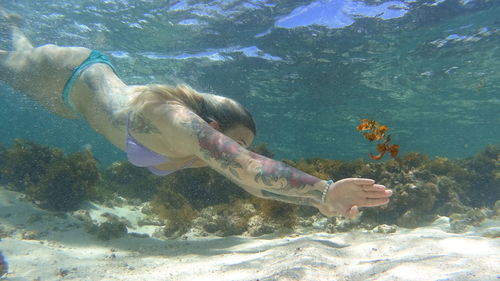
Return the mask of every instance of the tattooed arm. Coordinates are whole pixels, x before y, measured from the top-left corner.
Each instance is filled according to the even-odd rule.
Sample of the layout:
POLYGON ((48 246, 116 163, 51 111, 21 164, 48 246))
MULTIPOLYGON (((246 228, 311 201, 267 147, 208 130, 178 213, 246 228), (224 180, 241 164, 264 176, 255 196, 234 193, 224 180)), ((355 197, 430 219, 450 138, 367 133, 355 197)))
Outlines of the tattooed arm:
POLYGON ((322 194, 327 186, 327 182, 285 164, 254 153, 247 150, 232 139, 214 129, 198 116, 183 106, 169 105, 164 110, 154 115, 163 117, 153 121, 160 128, 160 133, 166 136, 170 136, 170 145, 187 154, 193 154, 202 159, 211 167, 249 192, 257 196, 292 203, 317 207, 324 214, 328 216, 339 214, 350 217, 356 216, 358 212, 358 206, 364 207, 375 206, 386 204, 392 192, 381 185, 374 184, 373 180, 369 179, 351 178, 339 180, 328 189, 325 202, 322 202, 322 194))
POLYGON ((216 130, 195 114, 181 106, 171 106, 165 113, 169 115, 171 125, 164 129, 166 135, 175 135, 178 145, 172 144, 181 149, 190 149, 184 152, 194 154, 205 161, 209 166, 251 193, 260 197, 278 200, 298 204, 315 206, 320 203, 322 194, 327 182, 312 176, 285 164, 249 151, 232 139, 216 130))
POLYGON ((270 191, 263 189, 256 189, 255 187, 249 186, 242 183, 238 184, 246 191, 253 195, 261 198, 275 200, 299 205, 312 206, 318 207, 318 202, 315 198, 302 197, 292 196, 274 193, 270 191))

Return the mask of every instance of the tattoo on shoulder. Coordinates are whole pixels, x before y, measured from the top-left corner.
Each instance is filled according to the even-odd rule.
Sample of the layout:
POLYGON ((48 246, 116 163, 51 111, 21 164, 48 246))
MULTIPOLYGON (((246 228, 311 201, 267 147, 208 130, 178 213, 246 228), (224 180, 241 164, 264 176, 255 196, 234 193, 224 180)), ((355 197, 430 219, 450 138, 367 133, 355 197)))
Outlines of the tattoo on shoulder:
POLYGON ((138 114, 134 114, 130 117, 131 119, 129 125, 129 129, 135 132, 138 132, 142 134, 156 134, 160 133, 159 129, 147 118, 143 116, 144 115, 140 113, 138 114))

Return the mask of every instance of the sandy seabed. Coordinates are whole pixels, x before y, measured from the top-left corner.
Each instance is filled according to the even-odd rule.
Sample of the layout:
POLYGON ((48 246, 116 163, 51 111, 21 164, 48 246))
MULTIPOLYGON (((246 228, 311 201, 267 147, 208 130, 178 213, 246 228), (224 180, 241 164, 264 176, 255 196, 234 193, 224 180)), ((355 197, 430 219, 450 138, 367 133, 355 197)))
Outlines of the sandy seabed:
POLYGON ((110 208, 89 203, 86 208, 94 219, 107 211, 127 218, 132 224, 126 236, 103 242, 87 232, 80 221, 70 215, 60 215, 42 210, 30 203, 20 200, 21 194, 0 188, 0 226, 10 234, 0 240, 0 250, 8 264, 8 274, 2 278, 6 280, 155 280, 195 281, 201 280, 359 280, 500 280, 500 239, 484 237, 486 233, 499 233, 500 221, 488 220, 472 231, 461 234, 449 233, 449 219, 443 216, 429 226, 411 230, 400 228, 393 234, 384 234, 364 231, 330 234, 311 231, 284 236, 270 235, 257 238, 241 236, 219 237, 202 237, 190 236, 174 240, 163 240, 137 235, 133 233, 151 234, 154 230, 151 226, 138 227, 137 222, 143 215, 137 207, 130 206, 110 208))

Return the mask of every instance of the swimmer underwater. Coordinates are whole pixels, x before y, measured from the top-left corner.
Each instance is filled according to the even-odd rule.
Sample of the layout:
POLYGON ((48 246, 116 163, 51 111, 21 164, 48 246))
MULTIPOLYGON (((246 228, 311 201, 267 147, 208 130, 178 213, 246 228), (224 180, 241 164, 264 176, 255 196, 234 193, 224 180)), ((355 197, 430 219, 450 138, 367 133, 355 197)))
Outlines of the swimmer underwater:
POLYGON ((6 12, 0 8, 0 24, 9 28, 13 50, 0 50, 0 81, 25 94, 37 101, 52 113, 65 118, 82 118, 97 132, 105 137, 114 145, 125 152, 133 165, 147 168, 157 175, 166 175, 183 168, 195 168, 209 166, 255 196, 296 204, 313 206, 326 216, 339 215, 352 218, 359 214, 358 207, 372 207, 387 204, 392 191, 370 179, 360 178, 346 178, 334 182, 320 179, 277 161, 265 157, 247 150, 256 135, 255 124, 250 114, 243 106, 231 99, 215 95, 198 92, 186 85, 127 85, 117 76, 114 68, 106 55, 83 47, 62 47, 50 44, 34 47, 21 30, 22 17, 6 12))

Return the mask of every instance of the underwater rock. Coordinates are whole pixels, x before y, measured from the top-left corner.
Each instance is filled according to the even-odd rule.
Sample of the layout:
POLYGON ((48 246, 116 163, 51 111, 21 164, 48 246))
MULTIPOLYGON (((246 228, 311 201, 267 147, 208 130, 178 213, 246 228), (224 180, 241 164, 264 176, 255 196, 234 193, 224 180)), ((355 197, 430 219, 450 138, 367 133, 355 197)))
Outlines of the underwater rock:
POLYGON ((500 216, 500 200, 497 200, 494 205, 493 211, 494 210, 496 216, 500 216))
POLYGON ((476 227, 488 217, 483 210, 476 208, 470 210, 464 214, 454 214, 450 216, 450 221, 451 231, 457 233, 462 233, 468 231, 474 227, 476 227))
POLYGON ((16 226, 12 226, 2 225, 0 223, 0 242, 2 237, 3 238, 9 237, 15 234, 17 230, 16 226))
POLYGON ((92 223, 92 220, 88 210, 80 209, 81 210, 74 211, 72 214, 73 217, 85 223, 92 223))
POLYGON ((492 228, 494 229, 489 229, 485 231, 482 235, 483 237, 492 238, 500 238, 500 228, 492 228))
POLYGON ((467 196, 463 190, 463 185, 458 184, 458 182, 447 176, 434 176, 435 180, 439 190, 438 199, 438 203, 436 207, 436 213, 440 215, 448 216, 454 213, 465 213, 472 208, 467 206, 461 201, 467 200, 467 196))
POLYGON ((240 201, 233 204, 221 204, 205 208, 200 213, 200 217, 193 221, 193 225, 209 233, 219 236, 240 235, 246 231, 249 217, 256 212, 252 204, 246 203, 240 201))
POLYGON ((419 214, 413 210, 407 210, 402 216, 397 219, 397 224, 403 227, 408 228, 415 228, 419 226, 419 214))
POLYGON ((29 224, 32 224, 40 221, 44 218, 43 217, 42 215, 37 213, 38 214, 33 214, 29 216, 26 222, 29 224))
POLYGON ((145 218, 139 219, 137 223, 139 227, 146 226, 165 226, 165 225, 164 221, 157 218, 147 217, 145 218))
POLYGON ((7 233, 6 229, 1 225, 0 226, 0 242, 2 237, 3 238, 9 236, 7 233))
POLYGON ((0 253, 0 278, 3 278, 7 276, 8 272, 8 266, 7 262, 4 257, 1 251, 0 253))
POLYGON ((397 229, 397 227, 393 225, 381 224, 383 225, 379 225, 372 229, 373 232, 385 234, 395 233, 397 229))
POLYGON ((186 233, 189 230, 188 225, 184 224, 174 223, 168 223, 162 228, 161 233, 163 236, 168 238, 173 239, 180 237, 186 233))
MULTIPOLYGON (((329 217, 325 226, 325 230, 327 233, 348 232, 359 228, 363 226, 360 222, 360 218, 359 217, 350 219, 341 217, 329 217)), ((370 229, 372 228, 371 226, 370 229)))
POLYGON ((318 214, 315 214, 308 217, 299 217, 297 220, 297 226, 306 227, 311 227, 316 230, 324 230, 327 223, 327 218, 322 215, 318 214))
POLYGON ((249 200, 255 208, 255 209, 263 218, 265 222, 275 224, 281 229, 288 228, 293 228, 297 223, 298 206, 293 204, 265 199, 254 197, 249 200))
POLYGON ((91 220, 85 223, 85 227, 88 233, 96 235, 100 239, 106 241, 110 240, 110 239, 122 237, 128 233, 127 226, 123 221, 112 216, 109 216, 105 222, 101 223, 97 223, 91 220))
POLYGON ((133 228, 133 226, 131 222, 127 219, 125 217, 121 217, 115 214, 107 212, 104 213, 100 216, 103 217, 107 219, 109 221, 114 221, 122 223, 126 226, 130 228, 133 228))
POLYGON ((123 236, 127 233, 127 229, 125 224, 121 222, 117 221, 109 221, 100 224, 97 229, 97 236, 99 239, 107 241, 113 238, 118 238, 123 236))
POLYGON ((41 232, 33 231, 22 231, 21 236, 22 239, 25 240, 38 240, 41 234, 39 233, 41 232))
POLYGON ((153 215, 155 214, 155 210, 151 203, 152 202, 149 202, 145 203, 141 209, 141 213, 142 213, 149 216, 149 215, 153 215))
POLYGON ((272 233, 276 231, 279 227, 275 224, 271 223, 266 223, 264 219, 261 215, 256 215, 251 217, 248 221, 246 234, 254 237, 272 233))

